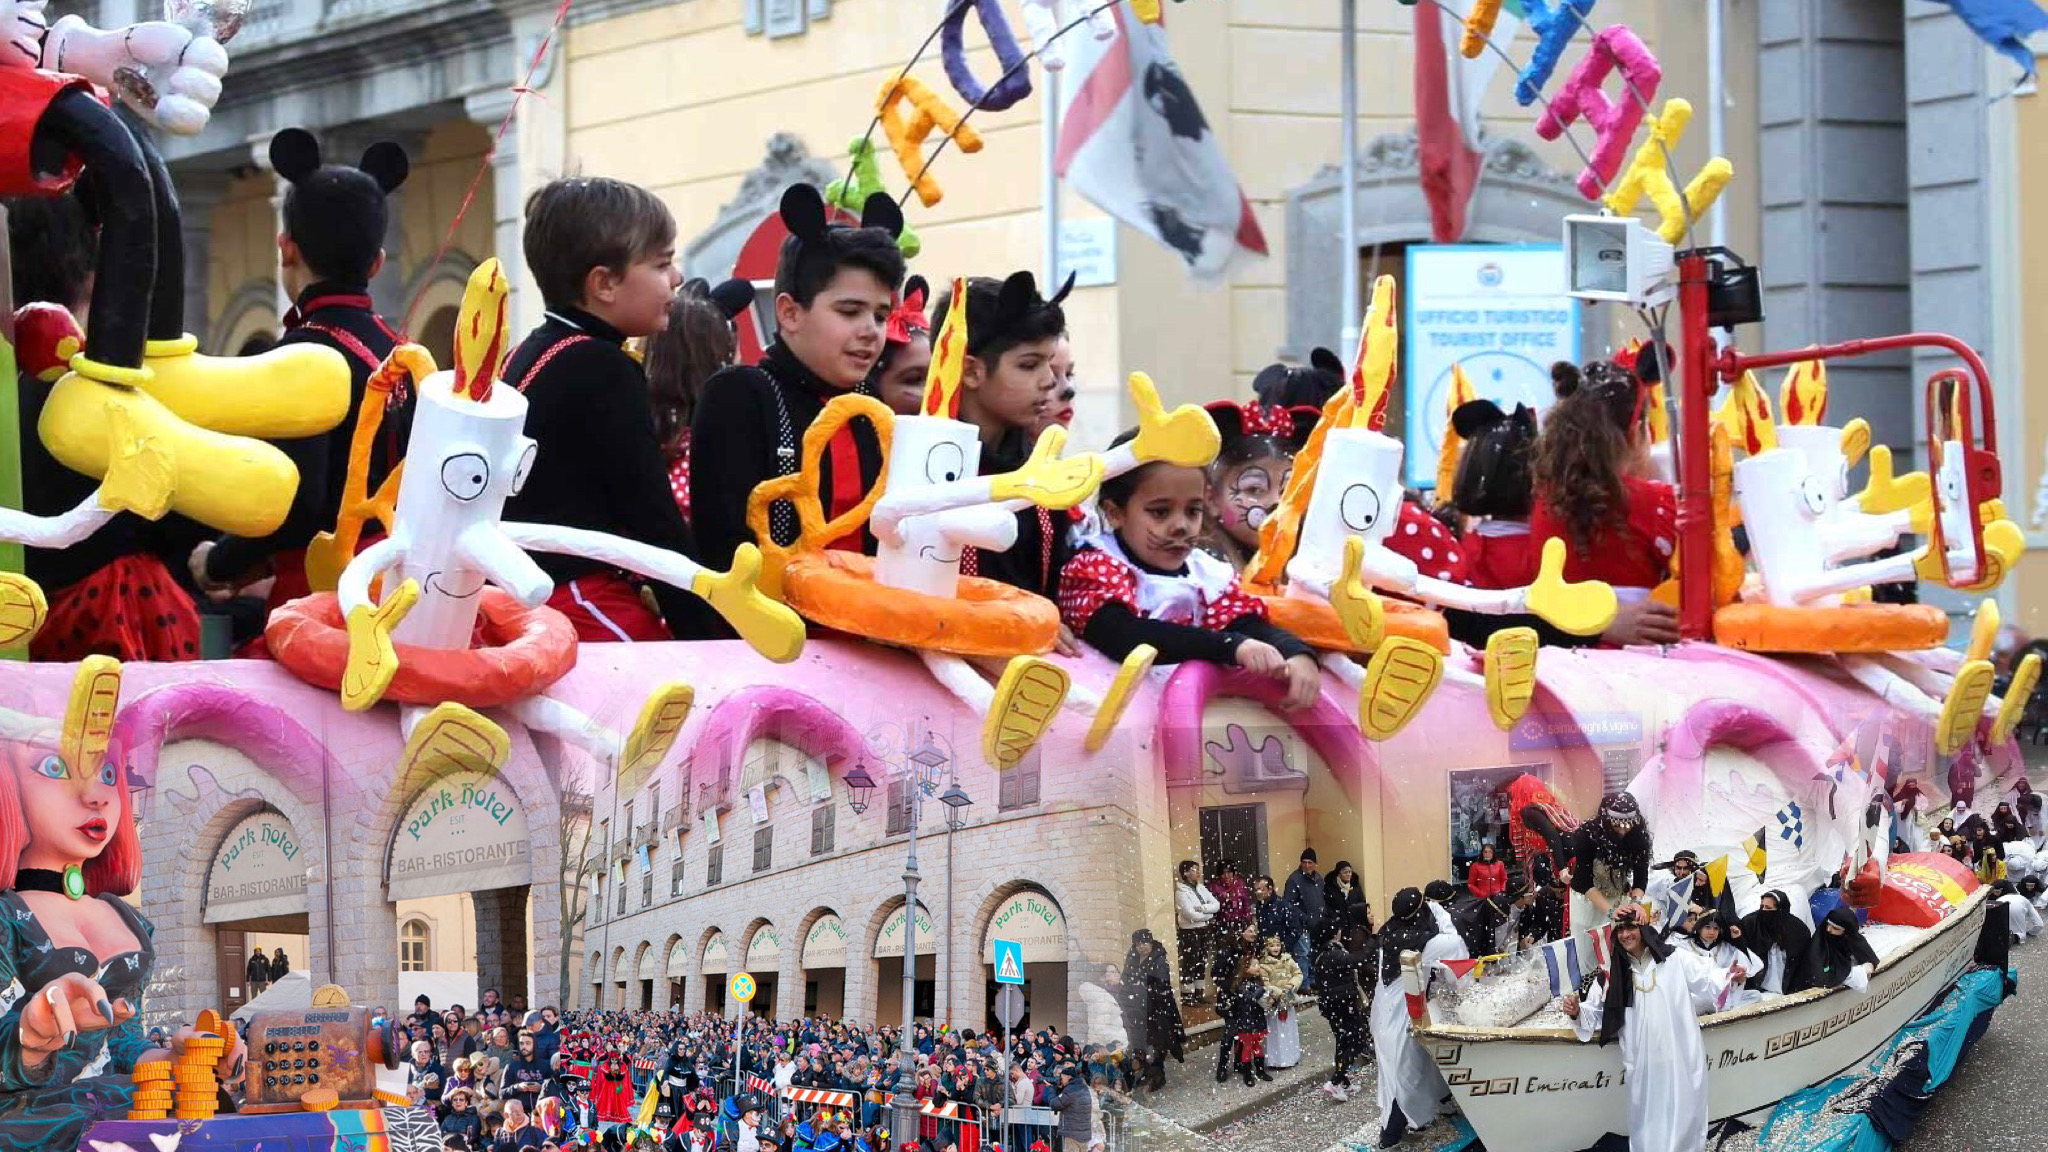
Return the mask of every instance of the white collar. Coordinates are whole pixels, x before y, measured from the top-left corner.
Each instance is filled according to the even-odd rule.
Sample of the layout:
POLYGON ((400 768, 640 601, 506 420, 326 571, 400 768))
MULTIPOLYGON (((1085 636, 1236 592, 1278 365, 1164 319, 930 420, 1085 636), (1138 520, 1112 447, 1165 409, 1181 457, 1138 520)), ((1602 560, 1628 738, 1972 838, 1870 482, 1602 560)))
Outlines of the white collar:
POLYGON ((1083 545, 1102 552, 1131 569, 1137 586, 1138 613, 1145 618, 1185 624, 1199 624, 1206 606, 1223 596, 1229 589, 1237 574, 1232 566, 1197 549, 1188 554, 1185 574, 1161 574, 1149 571, 1128 556, 1114 532, 1106 531, 1089 538, 1083 545))

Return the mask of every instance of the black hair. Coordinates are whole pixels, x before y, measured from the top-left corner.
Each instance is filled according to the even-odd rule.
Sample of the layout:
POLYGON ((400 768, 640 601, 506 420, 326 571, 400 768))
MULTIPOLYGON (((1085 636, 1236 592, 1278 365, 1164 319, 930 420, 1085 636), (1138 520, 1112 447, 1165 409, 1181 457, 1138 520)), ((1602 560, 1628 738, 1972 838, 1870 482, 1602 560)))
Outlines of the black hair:
POLYGON ((549 308, 575 307, 583 302, 588 274, 597 267, 617 272, 673 244, 676 234, 674 219, 665 204, 646 188, 608 177, 556 179, 534 192, 525 203, 524 255, 549 308))
MULTIPOLYGON (((980 360, 991 372, 1004 354, 1020 345, 1054 339, 1066 332, 1066 321, 1061 305, 1075 283, 1072 275, 1049 300, 1039 296, 1034 276, 1029 271, 1019 271, 1000 281, 982 276, 966 280, 966 300, 968 337, 967 354, 980 360)), ((931 315, 934 332, 940 330, 955 302, 950 291, 941 297, 931 315)))
MULTIPOLYGON (((1167 466, 1162 460, 1143 464, 1121 475, 1103 480, 1098 489, 1098 498, 1100 503, 1125 507, 1146 475, 1156 468, 1167 466)), ((1114 448, 1132 442, 1139 432, 1134 428, 1125 430, 1112 440, 1110 447, 1114 448)))
POLYGON ((1519 403, 1511 415, 1489 400, 1475 400, 1460 406, 1452 415, 1452 428, 1467 444, 1455 474, 1449 503, 1462 515, 1512 520, 1525 519, 1534 505, 1530 454, 1539 432, 1534 411, 1519 403))
POLYGON ((786 190, 780 204, 780 218, 791 234, 782 242, 775 273, 775 292, 787 296, 806 309, 843 268, 866 269, 894 293, 904 279, 906 262, 897 240, 904 222, 895 202, 882 192, 869 196, 857 227, 832 222, 821 194, 809 184, 796 184, 786 190))
POLYGON ((1333 353, 1321 347, 1311 350, 1309 365, 1304 366, 1275 363, 1263 369, 1255 376, 1252 387, 1259 402, 1268 406, 1287 408, 1306 405, 1320 410, 1342 386, 1345 374, 1344 366, 1333 353))
POLYGON ((284 232, 298 247, 309 270, 319 278, 366 286, 383 246, 389 219, 388 194, 400 188, 409 173, 409 160, 402 146, 390 141, 375 142, 365 151, 356 167, 323 163, 318 139, 302 128, 286 128, 273 137, 269 147, 271 166, 288 184, 282 211, 284 232))
POLYGON ((31 303, 52 303, 70 310, 89 298, 98 257, 98 236, 84 204, 74 196, 8 198, 5 202, 12 262, 11 273, 14 307, 18 308, 31 303))

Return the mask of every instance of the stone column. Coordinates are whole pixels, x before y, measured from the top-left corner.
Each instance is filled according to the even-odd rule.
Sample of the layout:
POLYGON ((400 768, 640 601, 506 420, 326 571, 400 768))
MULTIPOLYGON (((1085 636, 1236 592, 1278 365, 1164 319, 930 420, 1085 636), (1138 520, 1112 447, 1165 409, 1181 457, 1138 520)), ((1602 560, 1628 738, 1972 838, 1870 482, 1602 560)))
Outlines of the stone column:
MULTIPOLYGON (((509 1002, 515 993, 524 993, 528 986, 529 970, 526 917, 529 892, 527 886, 476 892, 473 897, 477 930, 477 971, 480 989, 496 987, 504 1001, 509 1002)), ((530 999, 529 1008, 538 1003, 530 999)))
MULTIPOLYGON (((214 320, 209 304, 210 247, 214 212, 225 195, 230 178, 223 172, 193 169, 173 171, 173 180, 180 209, 184 252, 184 329, 199 339, 202 350, 213 348, 209 339, 214 320)), ((212 349, 225 354, 232 354, 233 349, 212 349)))

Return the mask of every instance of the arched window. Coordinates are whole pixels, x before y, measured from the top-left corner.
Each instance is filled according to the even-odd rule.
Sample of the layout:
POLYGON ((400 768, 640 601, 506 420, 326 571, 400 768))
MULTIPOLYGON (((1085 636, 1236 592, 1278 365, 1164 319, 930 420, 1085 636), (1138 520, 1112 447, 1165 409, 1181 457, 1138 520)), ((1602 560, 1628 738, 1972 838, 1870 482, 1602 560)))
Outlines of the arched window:
POLYGON ((401 927, 399 949, 400 969, 404 972, 422 972, 427 970, 429 949, 429 929, 424 921, 414 919, 406 921, 401 927))

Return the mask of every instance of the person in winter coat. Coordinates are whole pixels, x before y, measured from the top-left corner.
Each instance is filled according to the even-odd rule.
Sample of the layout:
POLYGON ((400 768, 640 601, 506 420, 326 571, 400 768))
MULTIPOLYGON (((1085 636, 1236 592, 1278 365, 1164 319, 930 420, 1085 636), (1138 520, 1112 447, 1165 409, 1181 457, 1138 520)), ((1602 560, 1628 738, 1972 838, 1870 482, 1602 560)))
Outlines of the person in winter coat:
MULTIPOLYGON (((1220 949, 1223 941, 1234 937, 1242 927, 1255 921, 1252 891, 1235 864, 1227 861, 1220 865, 1216 880, 1210 884, 1210 891, 1219 903, 1219 909, 1214 922, 1220 949)), ((1212 983, 1222 982, 1212 978, 1212 983)), ((1231 974, 1226 970, 1225 979, 1231 974)))
POLYGON ((1363 1060, 1370 1051, 1369 1029, 1360 989, 1361 974, 1368 969, 1373 956, 1363 929, 1355 926, 1344 931, 1330 931, 1314 961, 1319 1010, 1331 1026, 1336 1048, 1332 1073, 1322 1089, 1327 1098, 1340 1102, 1350 1100, 1349 1068, 1363 1060))
POLYGON ((1325 886, 1326 923, 1324 931, 1342 931, 1354 925, 1362 927, 1368 936, 1372 934, 1372 922, 1369 907, 1360 880, 1349 861, 1339 861, 1327 876, 1325 886))
POLYGON ((1266 1000, 1267 994, 1257 956, 1244 956, 1238 963, 1230 980, 1227 998, 1219 997, 1218 1007, 1223 1011, 1226 1034, 1230 1037, 1219 1057, 1218 1082, 1226 1080, 1233 1055, 1246 1088, 1254 1086, 1254 1078, 1270 1082, 1272 1078, 1265 1068, 1264 1049, 1267 1032, 1266 1000))
POLYGON ((1212 983, 1215 987, 1217 1012, 1222 1013, 1225 998, 1234 987, 1236 974, 1246 960, 1256 960, 1263 952, 1262 939, 1255 921, 1246 920, 1236 926, 1228 937, 1218 931, 1215 956, 1212 971, 1212 983))
POLYGON ((258 949, 253 952, 249 958, 246 969, 246 979, 249 986, 248 998, 252 1000, 263 993, 270 982, 269 965, 267 957, 258 949))
POLYGON ((1200 865, 1192 860, 1184 860, 1179 864, 1176 894, 1176 923, 1182 1000, 1188 1004, 1202 1003, 1205 998, 1203 991, 1204 968, 1209 962, 1214 945, 1214 922, 1220 909, 1219 901, 1202 882, 1200 865))
POLYGON ((1260 939, 1278 937, 1285 941, 1292 939, 1297 922, 1293 907, 1278 896, 1272 877, 1259 875, 1252 884, 1254 917, 1260 939))
POLYGON ((1482 900, 1505 890, 1507 883, 1507 871, 1505 863, 1499 859, 1495 846, 1491 842, 1481 845, 1479 857, 1468 866, 1466 886, 1472 896, 1482 900))
POLYGON ((1136 930, 1121 973, 1121 1000, 1130 1049, 1142 1068, 1133 1070, 1134 1083, 1141 1077, 1154 1093, 1165 1087, 1164 1058, 1184 1059, 1184 1031, 1165 952, 1149 930, 1136 930))
POLYGON ((1311 960, 1313 940, 1320 935, 1326 912, 1323 879, 1317 870, 1318 858, 1314 848, 1305 848, 1301 854, 1297 870, 1287 877, 1282 897, 1295 911, 1296 932, 1287 942, 1289 950, 1305 973, 1309 974, 1310 987, 1314 984, 1311 960))
POLYGON ((290 963, 283 948, 280 946, 275 948, 269 965, 270 977, 270 982, 275 983, 282 980, 290 971, 290 963))
POLYGON ((1087 1152, 1093 1129, 1094 1105, 1092 1094, 1081 1080, 1072 1064, 1062 1062, 1056 1070, 1057 1089, 1046 1106, 1059 1115, 1060 1152, 1087 1152))

